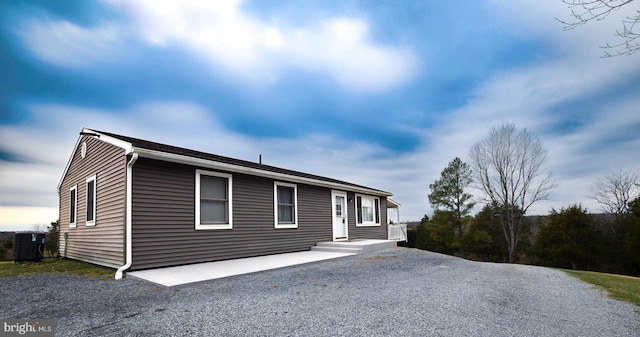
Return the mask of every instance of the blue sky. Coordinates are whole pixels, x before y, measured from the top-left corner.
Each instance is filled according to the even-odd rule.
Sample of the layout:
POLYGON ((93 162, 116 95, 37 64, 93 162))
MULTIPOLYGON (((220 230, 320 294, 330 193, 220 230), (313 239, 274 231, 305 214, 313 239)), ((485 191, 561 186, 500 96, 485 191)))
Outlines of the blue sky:
MULTIPOLYGON (((545 214, 551 209, 579 203, 596 213, 600 208, 588 197, 590 185, 603 174, 623 168, 640 168, 640 55, 604 59, 599 45, 615 41, 613 34, 623 18, 638 9, 627 6, 605 20, 565 32, 555 18, 568 18, 569 10, 559 1, 304 1, 136 1, 110 0, 102 1, 0 1, 0 228, 49 222, 57 218, 57 185, 82 126, 248 160, 257 160, 260 153, 268 164, 341 179, 389 191, 401 205, 401 219, 413 221, 433 212, 427 200, 428 187, 455 156, 466 161, 470 146, 486 135, 492 126, 511 122, 538 135, 549 152, 547 166, 559 184, 550 200, 533 205, 530 213, 545 214)), ((480 200, 480 191, 471 191, 480 200)))

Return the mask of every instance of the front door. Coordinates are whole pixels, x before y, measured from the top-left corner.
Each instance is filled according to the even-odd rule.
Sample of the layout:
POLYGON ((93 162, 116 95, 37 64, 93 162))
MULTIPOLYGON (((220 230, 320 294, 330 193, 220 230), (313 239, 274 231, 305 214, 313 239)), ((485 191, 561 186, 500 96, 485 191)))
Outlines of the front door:
POLYGON ((347 205, 347 196, 345 192, 337 191, 332 191, 332 195, 333 203, 332 201, 333 221, 333 241, 348 240, 348 228, 347 205))

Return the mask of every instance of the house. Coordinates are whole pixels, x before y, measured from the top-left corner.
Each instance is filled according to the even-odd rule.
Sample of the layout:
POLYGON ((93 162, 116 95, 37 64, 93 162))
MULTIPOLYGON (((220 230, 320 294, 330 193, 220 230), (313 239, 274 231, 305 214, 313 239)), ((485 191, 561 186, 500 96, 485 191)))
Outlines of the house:
POLYGON ((126 271, 307 250, 318 242, 363 239, 388 239, 387 208, 400 206, 389 199, 391 193, 334 179, 167 145, 85 128, 81 132, 58 186, 60 202, 60 256, 117 269, 117 279, 126 271))

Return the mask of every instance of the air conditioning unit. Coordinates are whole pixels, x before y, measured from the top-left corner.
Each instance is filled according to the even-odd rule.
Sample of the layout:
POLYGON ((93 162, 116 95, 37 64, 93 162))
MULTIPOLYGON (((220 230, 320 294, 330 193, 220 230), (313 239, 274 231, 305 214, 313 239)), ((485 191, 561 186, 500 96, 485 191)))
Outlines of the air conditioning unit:
POLYGON ((14 262, 23 261, 31 261, 38 262, 42 260, 45 247, 45 233, 39 232, 19 232, 14 234, 13 253, 13 258, 14 262))

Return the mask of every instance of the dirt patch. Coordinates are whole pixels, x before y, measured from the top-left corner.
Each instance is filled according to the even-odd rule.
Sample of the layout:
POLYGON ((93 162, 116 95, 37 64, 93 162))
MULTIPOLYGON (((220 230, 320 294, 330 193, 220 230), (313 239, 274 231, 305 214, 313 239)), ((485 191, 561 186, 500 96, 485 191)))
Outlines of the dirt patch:
POLYGON ((396 256, 374 256, 366 258, 366 260, 371 261, 385 261, 392 260, 396 260, 399 258, 396 256))

